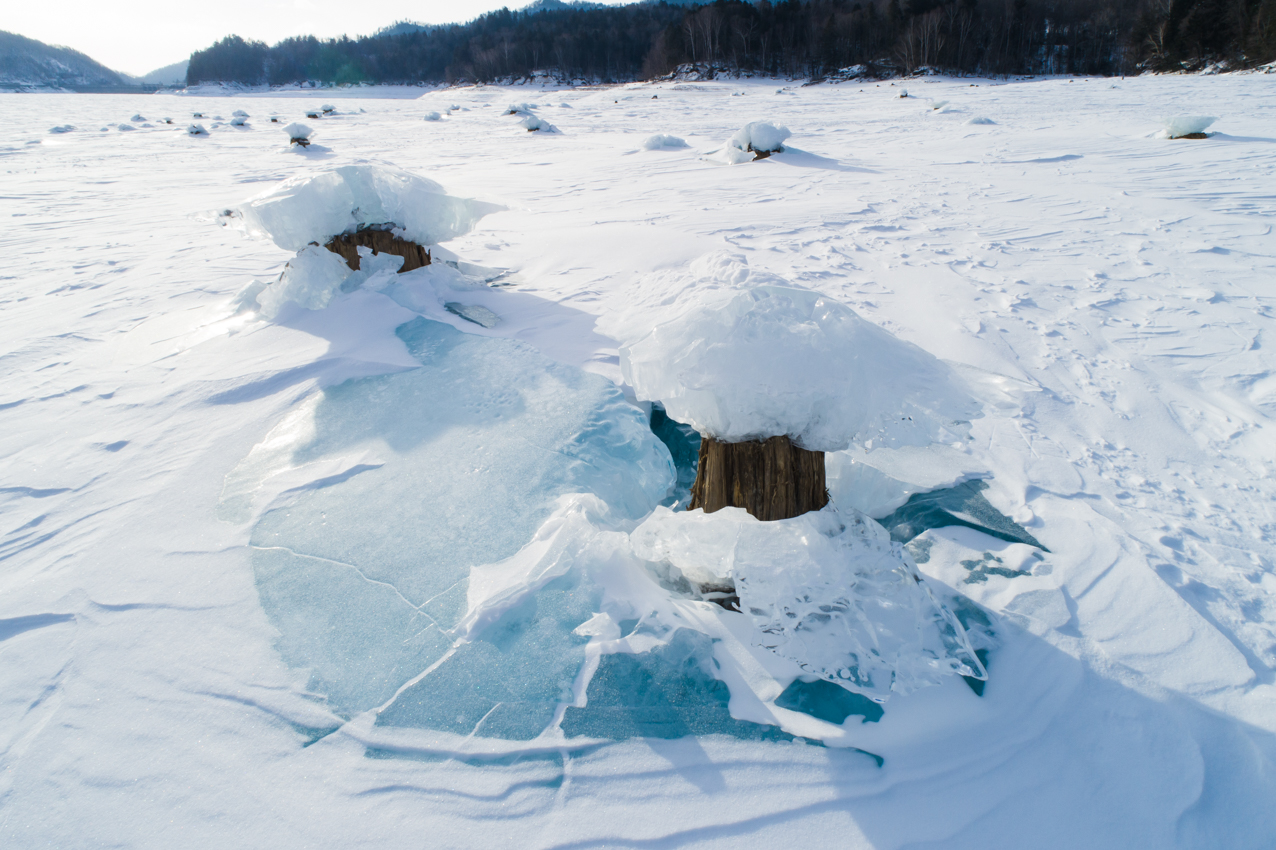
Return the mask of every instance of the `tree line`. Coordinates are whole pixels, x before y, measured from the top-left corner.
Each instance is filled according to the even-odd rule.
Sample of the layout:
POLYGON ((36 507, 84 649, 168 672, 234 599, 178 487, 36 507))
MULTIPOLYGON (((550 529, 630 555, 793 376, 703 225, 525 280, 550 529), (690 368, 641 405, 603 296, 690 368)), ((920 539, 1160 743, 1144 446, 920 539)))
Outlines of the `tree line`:
POLYGON ((606 7, 575 7, 517 11, 501 9, 464 24, 414 28, 394 27, 389 33, 353 39, 290 38, 272 46, 231 36, 191 56, 186 83, 231 82, 251 85, 305 83, 489 83, 546 73, 565 79, 607 83, 657 78, 688 64, 719 71, 819 79, 859 66, 870 74, 909 73, 928 68, 956 74, 1023 75, 1058 73, 1113 75, 1144 71, 1198 70, 1218 61, 1235 67, 1260 65, 1276 60, 1276 0, 780 0, 718 0, 710 5, 686 6, 648 2, 606 7))

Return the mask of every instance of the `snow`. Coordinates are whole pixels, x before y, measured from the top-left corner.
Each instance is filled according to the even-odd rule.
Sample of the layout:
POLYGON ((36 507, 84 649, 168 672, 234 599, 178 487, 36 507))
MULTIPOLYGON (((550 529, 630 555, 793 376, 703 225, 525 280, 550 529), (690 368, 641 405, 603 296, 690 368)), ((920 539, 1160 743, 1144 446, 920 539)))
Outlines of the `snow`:
POLYGON ((1194 134, 1204 133, 1206 129, 1217 121, 1216 117, 1200 115, 1183 115, 1168 117, 1163 120, 1164 129, 1163 131, 1168 138, 1175 139, 1194 134))
POLYGON ((965 123, 969 125, 995 125, 996 122, 984 116, 974 116, 967 120, 965 123))
POLYGON ((638 303, 633 311, 607 319, 601 329, 620 342, 620 370, 640 401, 659 401, 671 417, 719 440, 734 442, 786 435, 804 449, 831 452, 857 445, 886 447, 960 441, 980 409, 951 369, 916 345, 899 340, 838 302, 815 291, 794 287, 776 276, 754 273, 743 256, 717 253, 694 263, 684 275, 663 274, 642 289, 661 291, 661 304, 638 303))
MULTIPOLYGON (((1276 737, 1272 330, 1273 98, 1269 75, 1221 74, 1018 81, 927 78, 908 87, 963 110, 948 114, 897 102, 898 87, 862 81, 794 87, 769 79, 572 89, 371 87, 212 95, 12 95, 0 131, 9 226, 0 318, 0 465, 0 846, 409 846, 520 846, 1265 847, 1276 832, 1276 737), (770 286, 814 292, 941 361, 982 407, 965 441, 896 448, 853 446, 826 459, 835 512, 886 520, 913 495, 962 486, 1046 548, 957 526, 925 529, 880 563, 909 563, 987 661, 987 682, 950 675, 879 705, 828 681, 794 635, 768 649, 752 614, 727 610, 670 565, 634 551, 673 475, 621 370, 617 325, 645 332, 711 295, 770 286), (503 207, 432 250, 436 263, 405 275, 381 266, 312 311, 285 300, 271 319, 256 304, 300 249, 246 237, 222 211, 315 168, 394 167, 503 207), (182 123, 122 132, 49 134, 51 126, 114 127, 128 114, 299 114, 318 95, 347 104, 325 127, 325 157, 285 155, 276 134, 215 130, 194 143, 182 123), (763 96, 774 120, 801 130, 801 146, 739 170, 694 156, 625 156, 656 128, 705 149, 753 119, 763 96), (549 145, 520 139, 500 107, 530 97, 570 102, 549 145), (1155 136, 1158 115, 1245 115, 1245 128, 1181 146, 1155 136), (458 101, 473 108, 420 133, 421 114, 458 101), (500 319, 489 328, 446 306, 482 307, 500 319), (720 251, 748 258, 702 270, 720 251), (963 125, 971 114, 996 118, 993 128, 963 125)), ((822 516, 784 553, 809 576, 840 575, 820 553, 883 542, 873 526, 839 543, 822 516)), ((786 591, 766 562, 731 574, 769 623, 786 591)))
POLYGON ((207 135, 208 133, 207 129, 202 124, 192 123, 187 127, 187 133, 192 136, 207 135))
POLYGON ((313 130, 308 126, 294 121, 283 128, 283 132, 286 133, 291 141, 309 140, 310 136, 313 134, 313 130))
POLYGON ((519 121, 519 124, 529 132, 557 133, 558 131, 556 127, 538 116, 528 114, 519 121))
POLYGON ((388 166, 349 165, 298 175, 244 202, 239 209, 246 231, 255 236, 270 238, 279 248, 299 252, 312 243, 323 243, 335 235, 352 232, 362 226, 392 224, 402 237, 422 245, 431 245, 467 233, 481 217, 500 208, 493 204, 450 196, 437 182, 388 166))
POLYGON ((648 150, 676 149, 689 147, 684 139, 675 136, 664 134, 655 134, 646 138, 643 143, 643 149, 648 150))
POLYGON ((429 121, 439 121, 442 119, 442 115, 436 111, 433 111, 425 113, 424 120, 429 121))
POLYGON ((732 136, 727 146, 741 152, 777 152, 783 150, 783 142, 792 135, 787 127, 776 125, 768 121, 755 121, 745 125, 732 136))

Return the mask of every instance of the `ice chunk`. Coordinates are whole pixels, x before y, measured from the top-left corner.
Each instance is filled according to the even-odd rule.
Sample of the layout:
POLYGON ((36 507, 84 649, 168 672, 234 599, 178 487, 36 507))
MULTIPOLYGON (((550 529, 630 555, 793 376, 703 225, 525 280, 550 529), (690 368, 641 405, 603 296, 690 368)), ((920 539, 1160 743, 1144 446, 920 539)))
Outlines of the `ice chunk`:
POLYGON ((682 138, 675 136, 663 134, 655 134, 646 138, 643 143, 643 148, 647 150, 675 149, 688 147, 687 143, 682 138))
POLYGON ((536 107, 536 104, 531 104, 524 102, 519 103, 511 103, 506 109, 505 115, 530 115, 536 107))
POLYGON ((831 507, 790 519, 763 523, 738 508, 726 508, 709 515, 697 510, 677 514, 660 507, 630 535, 638 556, 670 564, 695 584, 705 577, 733 581, 742 609, 758 627, 758 644, 797 664, 805 673, 828 680, 879 702, 938 682, 948 675, 986 677, 958 619, 937 600, 899 543, 893 542, 883 527, 856 510, 831 507))
POLYGON ((854 443, 876 446, 922 445, 960 439, 980 410, 955 373, 932 355, 865 320, 847 306, 817 292, 784 285, 777 277, 753 275, 742 258, 719 254, 694 263, 688 273, 655 279, 649 288, 663 296, 657 305, 635 300, 630 312, 600 321, 600 329, 620 341, 621 372, 640 400, 661 401, 669 416, 717 439, 733 442, 786 435, 808 450, 838 451, 854 443))
POLYGON ((250 234, 268 236, 281 248, 298 252, 310 243, 323 243, 335 235, 354 231, 361 225, 394 224, 398 235, 426 246, 466 233, 484 215, 502 209, 493 204, 450 196, 438 183, 393 167, 367 165, 349 165, 293 178, 243 204, 239 209, 250 234))
POLYGON ((1171 139, 1177 139, 1190 135, 1201 134, 1218 119, 1214 117, 1199 115, 1182 115, 1163 118, 1165 136, 1171 139))
POLYGON ((432 111, 428 112, 424 115, 424 121, 439 121, 442 119, 442 115, 438 112, 432 111))
POLYGON ((736 132, 727 145, 740 151, 769 153, 782 151, 784 141, 791 136, 791 131, 787 127, 775 125, 768 121, 759 121, 749 123, 736 132))
POLYGON ((500 322, 499 317, 491 310, 480 305, 469 305, 458 302, 447 302, 443 305, 447 311, 459 317, 485 328, 493 328, 500 322))
POLYGON ((256 297, 263 316, 270 318, 277 316, 284 303, 292 301, 307 309, 315 310, 324 308, 351 274, 350 268, 340 256, 319 246, 313 245, 305 248, 287 265, 279 280, 268 287, 256 297))
MULTIPOLYGON (((559 698, 582 658, 573 630, 594 612, 592 588, 564 575, 550 561, 525 558, 531 569, 512 575, 498 567, 524 549, 568 494, 587 494, 615 517, 631 522, 647 514, 666 494, 674 477, 669 453, 648 428, 645 416, 608 379, 553 362, 519 342, 462 333, 445 324, 418 319, 399 328, 398 335, 422 367, 333 386, 274 429, 228 477, 220 515, 243 522, 260 512, 250 537, 261 597, 287 663, 311 671, 313 689, 325 694, 335 709, 348 714, 381 705, 405 684, 438 663, 386 722, 453 725, 468 709, 440 715, 449 702, 464 707, 479 678, 492 682, 475 696, 540 706, 559 698), (471 569, 488 565, 487 613, 511 612, 474 638, 489 643, 452 654, 452 630, 468 612, 471 569)), ((524 735, 544 714, 520 720, 511 706, 509 720, 490 726, 501 734, 524 735)))

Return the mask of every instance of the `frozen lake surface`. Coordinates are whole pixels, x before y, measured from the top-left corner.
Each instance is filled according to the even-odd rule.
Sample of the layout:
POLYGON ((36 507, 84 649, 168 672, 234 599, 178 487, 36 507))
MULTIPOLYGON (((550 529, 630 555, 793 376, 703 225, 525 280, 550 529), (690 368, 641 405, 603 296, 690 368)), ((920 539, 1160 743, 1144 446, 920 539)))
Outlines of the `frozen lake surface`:
MULTIPOLYGON (((810 86, 771 80, 581 88, 366 89, 225 96, 3 95, 0 129, 5 264, 0 280, 0 841, 5 847, 727 847, 784 845, 880 848, 1270 847, 1276 832, 1276 237, 1276 90, 1265 75, 1123 79, 919 80, 810 86), (829 490, 860 548, 907 554, 935 601, 910 595, 965 673, 875 703, 760 645, 755 618, 697 598, 675 574, 646 573, 632 543, 661 525, 691 451, 623 385, 615 328, 667 307, 697 262, 726 262, 822 294, 946 363, 983 411, 959 443, 830 453, 829 490), (285 300, 266 320, 251 301, 297 255, 236 226, 243 201, 317 169, 368 164, 403 169, 488 206, 435 252, 436 264, 398 278, 371 268, 314 311, 285 300), (734 165, 723 144, 754 120, 788 128, 782 153, 734 165), (1212 116, 1205 140, 1167 140, 1164 127, 1212 116), (313 129, 310 148, 290 147, 282 127, 302 119, 313 129), (943 632, 948 610, 970 634, 943 632), (558 132, 527 132, 529 114, 558 132)), ((758 558, 739 567, 740 595, 785 593, 758 558)), ((734 558, 717 522, 694 558, 734 558)))

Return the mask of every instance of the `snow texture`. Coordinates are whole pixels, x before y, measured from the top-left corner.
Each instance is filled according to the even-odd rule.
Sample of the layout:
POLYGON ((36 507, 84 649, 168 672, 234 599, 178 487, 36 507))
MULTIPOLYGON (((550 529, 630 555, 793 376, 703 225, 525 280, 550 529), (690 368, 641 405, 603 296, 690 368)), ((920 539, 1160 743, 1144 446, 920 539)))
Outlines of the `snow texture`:
POLYGON ((553 125, 541 118, 537 116, 529 114, 522 118, 519 123, 525 129, 529 132, 558 133, 558 129, 553 125))
POLYGON ((449 196, 438 183, 402 170, 385 166, 349 165, 294 177, 242 204, 239 209, 248 233, 268 237, 285 250, 300 251, 311 243, 322 243, 336 235, 355 231, 359 226, 392 224, 403 238, 428 246, 467 233, 481 217, 500 208, 492 204, 449 196))
POLYGON ((917 346, 898 339, 835 300, 814 291, 793 287, 777 277, 753 274, 741 256, 718 254, 694 264, 689 274, 672 284, 679 290, 673 301, 653 310, 642 304, 628 318, 604 323, 603 330, 619 339, 622 374, 640 400, 659 401, 673 419, 692 425, 701 434, 732 442, 786 435, 808 450, 837 451, 854 445, 889 447, 960 441, 981 409, 951 369, 917 346))

